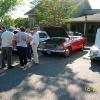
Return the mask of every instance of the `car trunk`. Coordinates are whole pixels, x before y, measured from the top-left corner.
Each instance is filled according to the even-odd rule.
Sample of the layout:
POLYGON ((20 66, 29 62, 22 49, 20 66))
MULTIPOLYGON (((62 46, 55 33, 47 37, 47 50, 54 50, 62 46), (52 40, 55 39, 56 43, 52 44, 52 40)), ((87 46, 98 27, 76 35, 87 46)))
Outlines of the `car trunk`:
POLYGON ((45 27, 43 28, 45 32, 46 31, 50 37, 64 37, 68 38, 68 34, 66 33, 65 29, 61 27, 49 26, 50 27, 45 27))

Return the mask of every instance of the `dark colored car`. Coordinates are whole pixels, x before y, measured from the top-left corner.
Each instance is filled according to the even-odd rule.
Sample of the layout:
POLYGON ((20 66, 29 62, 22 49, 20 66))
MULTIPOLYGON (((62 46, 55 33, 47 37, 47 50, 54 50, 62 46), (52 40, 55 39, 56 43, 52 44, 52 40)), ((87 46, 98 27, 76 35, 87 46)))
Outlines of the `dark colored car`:
POLYGON ((63 54, 65 56, 69 56, 71 52, 76 50, 81 49, 83 50, 84 47, 87 43, 87 39, 81 36, 68 36, 68 35, 64 29, 65 28, 59 27, 45 27, 44 30, 48 33, 51 38, 40 43, 38 49, 40 52, 41 50, 41 53, 45 55, 45 54, 58 53, 63 54))

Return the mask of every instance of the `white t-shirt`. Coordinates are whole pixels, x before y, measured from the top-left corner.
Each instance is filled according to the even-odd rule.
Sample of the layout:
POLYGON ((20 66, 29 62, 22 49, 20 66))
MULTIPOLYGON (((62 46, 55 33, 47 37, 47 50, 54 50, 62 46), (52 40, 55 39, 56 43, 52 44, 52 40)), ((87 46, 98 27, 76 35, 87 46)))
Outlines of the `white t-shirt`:
POLYGON ((32 39, 31 44, 35 43, 36 44, 38 45, 39 43, 39 34, 37 33, 35 33, 32 35, 32 39))
POLYGON ((3 34, 1 36, 2 41, 1 44, 2 47, 12 47, 12 38, 13 40, 14 33, 9 31, 7 31, 3 32, 3 34))

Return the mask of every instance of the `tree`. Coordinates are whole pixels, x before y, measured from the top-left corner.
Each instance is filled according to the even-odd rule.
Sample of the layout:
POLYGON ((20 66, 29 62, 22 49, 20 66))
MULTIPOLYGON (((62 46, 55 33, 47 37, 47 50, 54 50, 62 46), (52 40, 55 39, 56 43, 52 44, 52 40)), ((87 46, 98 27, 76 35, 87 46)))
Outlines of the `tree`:
POLYGON ((21 1, 19 0, 0 0, 0 17, 2 17, 8 12, 16 6, 14 5, 16 5, 21 1))
POLYGON ((74 3, 72 2, 76 0, 40 0, 36 6, 35 5, 34 12, 36 16, 36 22, 37 20, 38 24, 43 25, 60 25, 64 23, 67 18, 68 20, 71 16, 80 5, 80 3, 76 4, 72 4, 74 3))
POLYGON ((17 20, 16 18, 14 22, 15 26, 15 27, 19 27, 23 26, 27 28, 29 27, 29 23, 28 18, 17 18, 17 20))
POLYGON ((14 19, 7 15, 8 16, 4 16, 2 21, 1 24, 5 25, 14 26, 14 19))

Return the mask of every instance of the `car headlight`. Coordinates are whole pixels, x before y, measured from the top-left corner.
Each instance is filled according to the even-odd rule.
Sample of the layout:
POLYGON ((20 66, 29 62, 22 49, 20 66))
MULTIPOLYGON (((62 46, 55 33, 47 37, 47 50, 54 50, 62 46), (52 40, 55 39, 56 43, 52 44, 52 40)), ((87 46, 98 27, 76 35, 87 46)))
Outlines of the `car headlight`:
POLYGON ((44 48, 45 46, 45 42, 41 42, 38 47, 40 48, 44 48))
POLYGON ((93 54, 95 56, 99 55, 98 54, 98 51, 94 51, 93 54))
POLYGON ((99 55, 98 54, 98 51, 90 51, 90 55, 95 56, 99 55))

